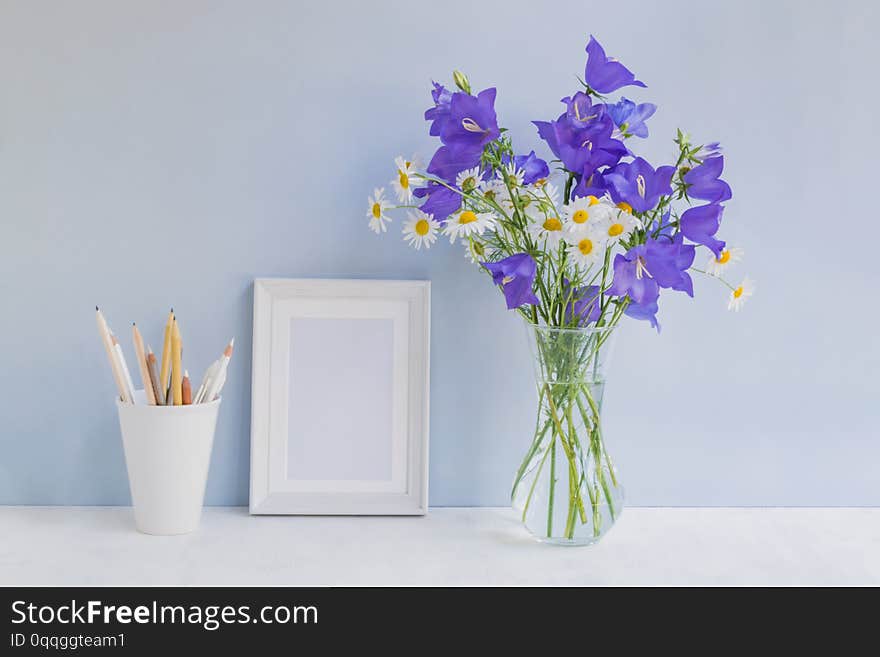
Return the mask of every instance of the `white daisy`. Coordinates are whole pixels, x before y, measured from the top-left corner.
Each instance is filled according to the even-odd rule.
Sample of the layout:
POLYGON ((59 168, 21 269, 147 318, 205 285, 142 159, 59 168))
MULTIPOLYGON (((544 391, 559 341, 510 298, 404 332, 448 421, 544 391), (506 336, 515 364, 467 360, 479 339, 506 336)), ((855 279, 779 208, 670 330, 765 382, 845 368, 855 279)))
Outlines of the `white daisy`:
POLYGON ((555 213, 555 208, 559 207, 559 191, 557 187, 551 183, 545 181, 541 184, 535 183, 532 191, 537 196, 546 204, 552 205, 555 213))
POLYGON ((456 176, 455 185, 457 187, 464 192, 471 192, 478 188, 481 181, 481 172, 479 167, 473 167, 473 168, 462 171, 456 176))
POLYGON ((732 290, 729 296, 728 305, 728 310, 739 311, 746 300, 754 294, 755 288, 755 282, 746 277, 739 286, 732 290))
POLYGON ((423 245, 427 250, 436 241, 438 230, 437 224, 433 220, 432 215, 428 215, 420 211, 409 212, 408 218, 403 227, 403 235, 406 242, 419 251, 423 245))
POLYGON ((478 193, 488 201, 499 205, 503 205, 503 200, 507 198, 507 191, 502 181, 496 178, 485 180, 481 182, 478 188, 478 193))
POLYGON ((630 213, 609 206, 609 212, 598 222, 610 242, 616 243, 630 234, 641 225, 638 219, 630 213))
POLYGON ((570 203, 563 206, 563 215, 567 232, 574 233, 581 233, 597 226, 609 216, 612 206, 591 195, 586 197, 579 197, 570 203))
POLYGON ((742 260, 744 253, 743 249, 736 247, 723 249, 719 257, 712 256, 707 263, 706 267, 706 271, 709 275, 716 276, 720 276, 731 265, 742 260))
POLYGON ((376 188, 372 196, 368 198, 368 210, 366 216, 370 218, 369 227, 374 232, 379 234, 387 230, 386 222, 391 222, 392 220, 385 212, 391 207, 390 203, 384 198, 384 188, 376 188))
MULTIPOLYGON (((545 214, 542 209, 544 199, 543 194, 539 194, 534 190, 526 188, 514 188, 512 191, 515 196, 519 210, 528 218, 532 220, 540 220, 545 214)), ((510 194, 504 187, 501 205, 508 214, 513 215, 515 209, 515 205, 510 194)))
POLYGON ((561 240, 563 235, 563 225, 561 220, 557 217, 550 214, 544 218, 529 222, 527 230, 531 236, 539 246, 543 246, 546 239, 546 248, 553 248, 557 247, 561 240))
POLYGON ((512 161, 503 166, 498 176, 512 188, 520 187, 523 185, 524 175, 525 175, 523 170, 517 168, 515 164, 512 161))
POLYGON ((603 233, 594 226, 575 233, 571 233, 564 238, 568 246, 567 251, 569 255, 576 264, 587 268, 595 264, 600 264, 604 255, 604 249, 606 241, 603 233))
POLYGON ((465 257, 471 262, 475 264, 479 264, 488 260, 488 246, 480 240, 470 237, 468 239, 463 241, 465 248, 465 257))
POLYGON ((488 229, 494 227, 495 219, 493 213, 476 213, 470 210, 464 210, 449 217, 443 232, 450 237, 450 243, 454 243, 457 237, 465 238, 475 235, 481 235, 488 229))
POLYGON ((397 177, 390 182, 396 193, 400 203, 411 203, 413 196, 413 188, 420 186, 420 180, 415 177, 414 163, 400 156, 395 159, 395 165, 397 168, 397 177))

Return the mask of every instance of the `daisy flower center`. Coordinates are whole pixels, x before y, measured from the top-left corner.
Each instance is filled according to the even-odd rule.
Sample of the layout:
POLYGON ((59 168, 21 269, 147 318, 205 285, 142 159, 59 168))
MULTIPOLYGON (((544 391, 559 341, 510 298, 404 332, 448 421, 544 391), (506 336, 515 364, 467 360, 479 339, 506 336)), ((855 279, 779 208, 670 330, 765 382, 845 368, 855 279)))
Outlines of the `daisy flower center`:
POLYGON ((543 224, 543 228, 548 231, 558 231, 562 229, 562 225, 558 218, 554 217, 549 217, 543 224))
POLYGON ((371 211, 374 218, 379 219, 382 213, 382 209, 380 204, 378 203, 374 203, 371 211))
POLYGON ((578 244, 578 248, 582 255, 587 256, 593 251, 594 247, 593 242, 589 238, 581 239, 578 244))
POLYGON ((404 170, 399 170, 399 182, 400 186, 404 189, 408 189, 409 185, 409 180, 408 175, 404 170))
POLYGON ((614 223, 609 227, 608 231, 608 235, 612 237, 618 236, 624 232, 624 226, 619 223, 614 223))
POLYGON ((486 190, 483 195, 487 199, 491 201, 494 201, 496 197, 496 192, 493 190, 486 190))
POLYGON ((631 205, 625 202, 621 202, 616 204, 616 207, 620 210, 627 213, 632 214, 632 209, 631 205))
POLYGON ((731 259, 731 254, 729 250, 723 250, 720 257, 716 258, 716 262, 719 264, 726 264, 731 259))
POLYGON ((462 190, 466 192, 472 191, 476 187, 477 183, 474 177, 467 177, 462 183, 462 190))
POLYGON ((477 217, 475 213, 471 211, 465 211, 461 213, 459 219, 459 223, 463 225, 466 224, 472 223, 477 221, 477 217))
POLYGON ((420 236, 424 236, 428 234, 430 229, 430 226, 427 220, 421 218, 415 225, 414 229, 416 233, 420 236))
POLYGON ((733 292, 733 296, 736 300, 737 299, 741 297, 744 291, 744 290, 743 286, 738 286, 733 292))
POLYGON ((595 205, 599 203, 599 199, 593 195, 588 195, 587 197, 588 205, 591 206, 595 205))
POLYGON ((578 224, 582 224, 588 220, 589 216, 588 212, 584 209, 580 209, 575 212, 572 217, 572 221, 578 224))

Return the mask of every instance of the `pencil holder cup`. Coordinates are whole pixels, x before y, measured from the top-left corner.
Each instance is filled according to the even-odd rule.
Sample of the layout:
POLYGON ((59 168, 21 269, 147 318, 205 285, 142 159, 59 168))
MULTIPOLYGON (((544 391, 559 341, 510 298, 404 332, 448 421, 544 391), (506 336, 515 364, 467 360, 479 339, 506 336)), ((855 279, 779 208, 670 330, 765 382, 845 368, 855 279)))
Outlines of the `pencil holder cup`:
POLYGON ((117 403, 136 526, 140 532, 156 535, 173 535, 189 533, 198 528, 203 502, 220 399, 208 403, 182 406, 150 406, 143 402, 143 391, 136 391, 137 404, 117 403))

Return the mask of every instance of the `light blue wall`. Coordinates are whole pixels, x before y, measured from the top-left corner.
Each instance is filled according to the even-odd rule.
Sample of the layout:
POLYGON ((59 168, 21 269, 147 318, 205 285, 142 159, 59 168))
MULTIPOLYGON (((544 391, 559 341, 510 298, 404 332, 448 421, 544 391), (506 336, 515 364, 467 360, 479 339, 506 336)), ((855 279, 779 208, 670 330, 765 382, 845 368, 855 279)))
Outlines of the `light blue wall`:
POLYGON ((248 491, 252 290, 254 276, 426 277, 433 281, 431 468, 432 505, 505 505, 512 474, 529 439, 534 400, 523 330, 485 279, 470 269, 458 249, 408 250, 395 232, 382 240, 365 230, 365 195, 389 179, 394 155, 434 151, 420 114, 427 106, 430 81, 460 66, 478 86, 497 85, 499 115, 524 150, 539 145, 528 120, 557 116, 559 98, 574 90, 590 31, 650 85, 631 96, 659 104, 643 154, 658 163, 671 156, 674 128, 685 127, 699 139, 724 141, 734 199, 725 215, 724 237, 747 248, 746 271, 759 281, 759 293, 741 315, 726 313, 723 289, 699 279, 696 304, 682 295, 663 298, 659 338, 643 323, 623 328, 607 394, 607 429, 633 505, 880 505, 878 419, 878 169, 877 4, 872 2, 472 2, 96 2, 59 3, 1 0, 0 5, 0 250, 3 320, 0 324, 0 504, 126 504, 129 498, 109 374, 94 327, 93 306, 100 303, 128 348, 128 324, 136 319, 156 349, 164 315, 173 303, 182 324, 189 368, 200 371, 233 334, 237 339, 208 485, 210 504, 244 504, 248 491))

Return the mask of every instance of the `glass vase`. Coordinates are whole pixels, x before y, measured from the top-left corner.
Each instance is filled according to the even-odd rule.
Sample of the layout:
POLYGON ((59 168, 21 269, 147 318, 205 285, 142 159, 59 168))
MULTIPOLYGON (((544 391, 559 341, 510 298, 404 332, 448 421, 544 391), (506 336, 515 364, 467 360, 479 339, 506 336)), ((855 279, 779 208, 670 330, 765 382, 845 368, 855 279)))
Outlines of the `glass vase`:
POLYGON ((601 430, 601 413, 606 371, 615 336, 615 327, 560 329, 527 324, 534 363, 538 397, 538 405, 534 436, 515 477, 511 494, 512 506, 529 532, 540 541, 562 545, 587 545, 597 542, 613 525, 623 510, 624 492, 601 430))

